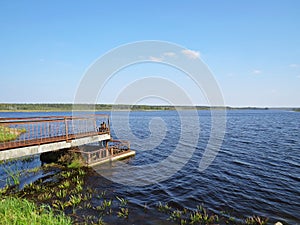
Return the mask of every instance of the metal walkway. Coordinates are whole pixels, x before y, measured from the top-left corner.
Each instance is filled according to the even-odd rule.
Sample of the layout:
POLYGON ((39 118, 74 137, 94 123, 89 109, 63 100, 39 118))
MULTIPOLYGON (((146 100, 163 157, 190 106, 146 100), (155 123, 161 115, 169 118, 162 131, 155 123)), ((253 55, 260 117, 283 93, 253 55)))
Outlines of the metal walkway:
POLYGON ((11 118, 0 118, 0 160, 3 160, 30 155, 72 147, 99 141, 110 140, 109 116, 102 114, 96 114, 94 115, 88 115, 73 117, 54 116, 46 117, 11 118))

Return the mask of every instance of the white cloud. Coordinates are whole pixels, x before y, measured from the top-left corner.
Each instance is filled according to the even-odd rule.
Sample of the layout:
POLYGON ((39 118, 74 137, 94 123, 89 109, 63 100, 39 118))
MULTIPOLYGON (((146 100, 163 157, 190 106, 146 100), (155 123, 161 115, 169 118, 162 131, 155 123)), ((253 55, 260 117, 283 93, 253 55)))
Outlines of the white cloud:
POLYGON ((300 65, 298 64, 291 64, 288 66, 292 68, 296 68, 300 67, 300 65))
POLYGON ((252 71, 252 73, 256 75, 258 75, 262 73, 262 71, 260 70, 256 70, 258 69, 252 71))
POLYGON ((200 57, 200 53, 197 51, 186 49, 181 51, 183 52, 182 53, 188 57, 188 58, 195 59, 200 57))
POLYGON ((166 52, 162 55, 169 57, 174 57, 177 55, 173 52, 166 52))
POLYGON ((176 57, 176 54, 173 52, 164 52, 160 57, 152 56, 149 57, 149 61, 150 60, 154 62, 161 62, 165 59, 167 58, 165 57, 176 57))
POLYGON ((157 62, 162 62, 163 60, 163 58, 159 57, 150 56, 149 59, 150 61, 157 62))

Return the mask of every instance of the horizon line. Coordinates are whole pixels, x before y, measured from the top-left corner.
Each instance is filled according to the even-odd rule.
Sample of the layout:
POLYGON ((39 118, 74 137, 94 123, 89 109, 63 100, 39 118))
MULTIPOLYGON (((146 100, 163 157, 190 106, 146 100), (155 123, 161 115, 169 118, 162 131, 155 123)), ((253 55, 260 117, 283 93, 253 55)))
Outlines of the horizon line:
POLYGON ((197 107, 216 108, 256 108, 263 109, 270 108, 274 109, 279 108, 300 108, 300 106, 252 106, 248 105, 242 106, 238 106, 226 105, 222 106, 196 105, 172 105, 152 104, 135 104, 135 105, 124 103, 119 104, 109 103, 95 103, 97 104, 91 103, 73 103, 67 102, 69 103, 59 102, 43 102, 45 103, 37 102, 33 102, 19 103, 21 102, 14 103, 4 102, 0 102, 0 106, 5 104, 10 105, 30 105, 28 104, 37 105, 47 105, 45 104, 52 105, 56 105, 54 104, 61 105, 97 105, 120 106, 139 106, 158 107, 197 107))

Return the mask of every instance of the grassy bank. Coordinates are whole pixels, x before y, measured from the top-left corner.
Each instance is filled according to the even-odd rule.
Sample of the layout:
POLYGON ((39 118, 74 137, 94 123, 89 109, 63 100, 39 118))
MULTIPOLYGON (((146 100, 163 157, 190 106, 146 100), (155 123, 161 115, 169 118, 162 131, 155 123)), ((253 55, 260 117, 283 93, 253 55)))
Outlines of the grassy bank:
POLYGON ((47 206, 41 206, 39 207, 34 203, 25 199, 22 199, 14 197, 6 197, 0 201, 0 218, 1 224, 6 225, 16 224, 29 225, 38 225, 42 224, 55 225, 71 225, 71 219, 63 214, 62 212, 55 214, 51 208, 47 206))
MULTIPOLYGON (((0 203, 0 224, 43 224, 47 225, 62 224, 74 224, 78 225, 89 224, 139 224, 135 218, 138 217, 152 221, 153 217, 162 224, 184 225, 191 224, 195 225, 223 224, 229 224, 262 225, 267 224, 267 219, 262 217, 255 216, 247 218, 237 218, 225 213, 217 215, 198 205, 195 209, 177 208, 166 202, 159 202, 149 205, 145 204, 143 209, 137 208, 128 201, 125 196, 117 196, 113 190, 99 189, 92 186, 94 182, 98 184, 105 181, 90 169, 85 167, 75 169, 71 169, 60 167, 60 172, 39 179, 33 183, 25 185, 22 190, 18 190, 8 187, 2 190, 2 199, 0 203)), ((57 164, 54 168, 50 165, 43 169, 49 172, 57 169, 57 164)))
POLYGON ((26 132, 26 130, 24 129, 11 128, 3 126, 0 126, 0 142, 3 142, 15 140, 19 135, 26 132))
POLYGON ((19 176, 14 183, 8 182, 4 188, 0 189, 0 204, 0 224, 29 224, 43 224, 48 225, 63 224, 61 225, 70 224, 80 225, 91 224, 144 224, 140 221, 157 221, 161 224, 176 225, 185 225, 189 224, 194 225, 226 224, 245 225, 263 225, 267 224, 268 219, 263 217, 255 216, 246 218, 240 217, 235 217, 225 212, 218 214, 213 213, 201 205, 196 205, 194 209, 190 208, 179 207, 173 204, 171 198, 169 202, 153 202, 149 205, 145 202, 144 206, 137 206, 133 204, 124 196, 117 195, 115 188, 110 188, 111 184, 108 187, 108 181, 97 173, 91 168, 82 165, 79 155, 65 152, 58 159, 57 163, 53 163, 23 171, 16 171, 11 168, 14 162, 5 162, 1 165, 7 173, 8 177, 13 177, 17 174, 29 174, 42 173, 48 175, 40 177, 33 182, 31 181, 20 188, 19 183, 19 176))

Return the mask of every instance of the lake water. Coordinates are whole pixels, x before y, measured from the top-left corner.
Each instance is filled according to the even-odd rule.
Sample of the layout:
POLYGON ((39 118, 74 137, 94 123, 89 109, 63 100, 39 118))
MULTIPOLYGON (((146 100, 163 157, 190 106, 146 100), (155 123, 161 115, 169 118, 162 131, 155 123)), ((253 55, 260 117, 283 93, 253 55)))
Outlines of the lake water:
MULTIPOLYGON (((198 167, 208 142, 211 128, 211 115, 209 111, 200 111, 196 114, 200 122, 200 135, 195 147, 191 143, 198 137, 194 137, 197 124, 190 124, 186 129, 181 127, 182 116, 192 121, 195 114, 188 111, 184 112, 180 115, 175 111, 132 112, 128 114, 124 112, 114 113, 112 119, 112 125, 119 124, 129 118, 130 132, 124 126, 112 131, 112 136, 132 141, 132 148, 137 151, 135 157, 125 161, 125 166, 141 168, 148 165, 152 174, 145 175, 145 171, 132 171, 125 177, 129 184, 133 181, 139 181, 140 186, 134 186, 108 181, 118 179, 118 170, 111 174, 111 169, 122 169, 118 162, 94 168, 99 174, 99 180, 106 180, 106 182, 98 182, 94 177, 92 183, 95 188, 105 188, 113 190, 118 196, 125 196, 137 210, 142 209, 145 205, 152 206, 160 202, 167 202, 171 205, 180 208, 185 207, 193 209, 197 205, 202 204, 211 211, 218 214, 224 213, 239 217, 251 216, 255 214, 268 217, 272 221, 281 221, 288 224, 300 224, 300 113, 278 110, 231 110, 226 112, 227 126, 222 146, 212 164, 206 170, 199 172, 198 167), (164 180, 166 171, 172 171, 172 168, 156 168, 150 165, 156 165, 170 156, 178 145, 185 161, 180 170, 172 173, 164 180), (150 177, 159 177, 163 179, 159 182, 151 184, 150 177), (182 135, 188 138, 182 141, 182 135), (188 134, 183 135, 182 130, 188 134), (185 159, 184 153, 188 154, 185 159), (190 151, 193 147, 195 151, 190 151)), ((57 113, 0 113, 0 117, 14 117, 52 115, 71 115, 63 112, 57 113)), ((138 222, 138 216, 131 223, 138 222)), ((151 224, 156 224, 155 217, 151 224)))

